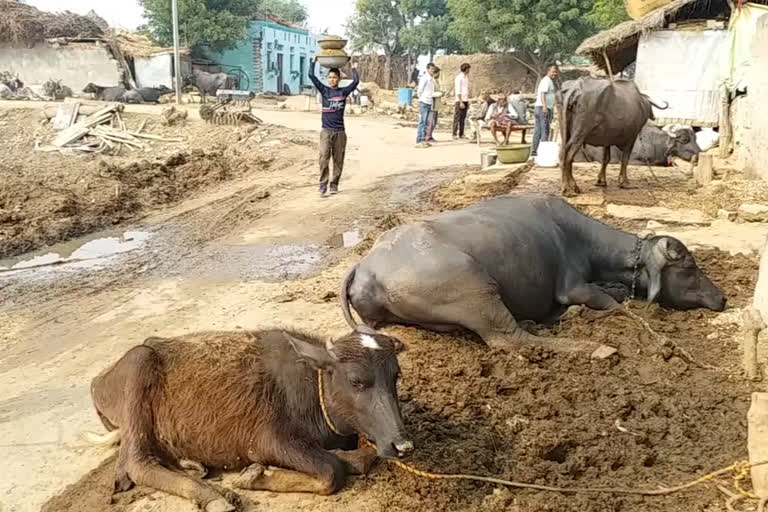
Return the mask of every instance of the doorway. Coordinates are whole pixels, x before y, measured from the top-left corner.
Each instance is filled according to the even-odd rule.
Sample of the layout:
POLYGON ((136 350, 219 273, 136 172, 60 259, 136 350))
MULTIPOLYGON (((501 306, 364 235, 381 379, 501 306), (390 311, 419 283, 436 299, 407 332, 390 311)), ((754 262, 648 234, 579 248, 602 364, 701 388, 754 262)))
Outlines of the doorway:
POLYGON ((277 82, 276 91, 278 94, 282 94, 284 81, 283 74, 283 54, 278 52, 277 57, 277 82))

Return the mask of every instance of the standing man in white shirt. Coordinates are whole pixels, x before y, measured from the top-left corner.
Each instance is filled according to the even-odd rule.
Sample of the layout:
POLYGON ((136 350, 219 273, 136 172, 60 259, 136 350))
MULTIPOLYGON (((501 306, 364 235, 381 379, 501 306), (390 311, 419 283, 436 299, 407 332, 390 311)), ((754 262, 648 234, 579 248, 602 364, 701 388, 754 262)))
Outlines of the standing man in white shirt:
POLYGON ((531 156, 536 156, 538 148, 540 142, 549 140, 549 132, 554 110, 556 89, 554 81, 557 77, 558 73, 558 68, 554 63, 548 67, 546 76, 541 80, 537 89, 536 98, 534 109, 535 125, 532 150, 531 156))
POLYGON ((432 146, 427 141, 427 128, 429 121, 434 98, 436 97, 435 84, 432 73, 436 66, 431 62, 427 67, 428 71, 420 78, 418 89, 419 107, 419 120, 416 145, 417 148, 424 148, 432 146))
POLYGON ((469 80, 468 76, 471 68, 470 64, 465 63, 460 66, 460 73, 456 76, 454 84, 455 98, 455 109, 453 127, 453 139, 465 139, 464 130, 469 104, 469 80))

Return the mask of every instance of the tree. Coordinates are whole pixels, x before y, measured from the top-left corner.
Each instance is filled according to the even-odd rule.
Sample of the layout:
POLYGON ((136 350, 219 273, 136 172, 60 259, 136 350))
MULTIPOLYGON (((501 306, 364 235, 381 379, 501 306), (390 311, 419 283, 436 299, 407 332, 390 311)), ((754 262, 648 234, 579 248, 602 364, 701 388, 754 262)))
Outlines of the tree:
POLYGON ((466 51, 514 51, 513 55, 520 63, 541 76, 545 73, 547 65, 556 58, 572 55, 580 42, 594 32, 594 24, 589 16, 595 0, 447 0, 447 5, 454 18, 450 30, 466 51))
POLYGON ((601 30, 609 29, 629 19, 625 5, 624 0, 595 0, 590 16, 595 26, 601 30))
POLYGON ((449 33, 448 28, 453 20, 447 8, 445 0, 356 0, 355 12, 347 24, 347 33, 351 41, 353 50, 368 51, 380 49, 384 52, 386 60, 385 66, 386 88, 391 88, 391 60, 394 55, 409 55, 413 60, 421 53, 432 53, 438 49, 453 51, 458 50, 458 41, 449 33))
MULTIPOLYGON (((205 45, 217 48, 223 48, 245 39, 248 21, 270 14, 280 17, 286 21, 294 23, 304 21, 307 15, 306 10, 297 0, 269 0, 266 6, 259 0, 178 0, 180 41, 190 47, 205 45)), ((171 0, 138 0, 148 21, 141 29, 159 44, 167 46, 172 44, 171 0)))

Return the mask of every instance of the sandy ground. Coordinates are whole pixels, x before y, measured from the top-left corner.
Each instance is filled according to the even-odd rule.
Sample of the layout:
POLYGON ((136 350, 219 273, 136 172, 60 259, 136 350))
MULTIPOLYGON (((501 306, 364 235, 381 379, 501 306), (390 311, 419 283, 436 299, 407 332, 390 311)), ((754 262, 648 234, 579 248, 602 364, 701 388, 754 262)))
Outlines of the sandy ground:
MULTIPOLYGON (((32 512, 105 461, 111 453, 80 441, 81 430, 102 430, 89 398, 89 380, 126 350, 151 335, 167 336, 204 329, 247 329, 273 325, 289 325, 325 335, 339 335, 347 330, 335 298, 340 276, 360 255, 337 241, 342 232, 374 233, 396 222, 442 208, 453 208, 513 189, 555 191, 559 177, 557 169, 493 170, 477 175, 478 149, 473 144, 446 142, 428 150, 413 148, 414 130, 397 126, 391 119, 347 118, 350 139, 341 195, 331 198, 316 197, 314 161, 301 162, 267 175, 241 176, 167 209, 152 212, 134 224, 121 225, 119 231, 134 230, 152 234, 139 249, 80 270, 63 267, 15 274, 0 281, 0 342, 0 455, 5 463, 0 488, 1 511, 32 512)), ((532 379, 575 371, 574 386, 593 385, 609 390, 628 376, 624 367, 595 367, 528 354, 496 365, 499 354, 488 354, 473 341, 461 339, 455 354, 433 356, 446 348, 439 336, 401 329, 397 333, 416 346, 405 362, 408 425, 418 430, 418 421, 465 425, 432 446, 435 465, 451 454, 450 438, 470 439, 476 425, 481 431, 467 449, 496 454, 498 461, 472 460, 474 471, 509 474, 551 482, 546 472, 557 466, 561 485, 577 477, 607 478, 587 469, 601 451, 620 454, 599 464, 631 480, 634 469, 678 450, 674 446, 704 446, 696 423, 720 430, 712 439, 731 448, 712 458, 718 467, 744 455, 743 424, 729 432, 728 424, 739 423, 752 387, 736 381, 734 368, 715 378, 687 368, 679 371, 680 383, 665 374, 668 362, 658 361, 635 375, 665 380, 653 393, 672 393, 680 385, 696 390, 706 381, 722 388, 717 397, 682 397, 699 410, 679 433, 678 426, 662 425, 640 459, 619 440, 616 448, 601 448, 596 440, 538 439, 554 453, 531 473, 517 473, 507 457, 523 459, 542 450, 538 444, 526 452, 523 440, 504 457, 498 443, 514 443, 518 427, 494 437, 499 425, 482 423, 484 399, 498 407, 494 421, 507 426, 519 415, 551 423, 558 414, 549 412, 526 410, 508 411, 512 391, 526 388, 532 379), (441 393, 418 368, 433 363, 445 380, 469 375, 471 384, 441 393), (518 376, 491 392, 487 379, 503 375, 518 376), (457 407, 458 393, 478 397, 464 413, 457 407), (558 461, 564 445, 580 462, 558 461), (587 457, 576 445, 593 443, 587 457), (455 376, 461 357, 470 364, 455 376), (599 382, 606 373, 616 380, 599 382)), ((585 500, 565 501, 534 495, 527 506, 508 493, 468 484, 430 486, 381 468, 377 476, 353 481, 351 489, 331 498, 251 493, 251 510, 384 510, 391 501, 397 510, 413 509, 421 498, 446 510, 542 509, 585 510, 585 500)), ((725 252, 708 253, 706 267, 727 282, 737 308, 745 303, 756 278, 756 257, 752 250, 767 232, 763 224, 741 224, 735 237, 732 223, 707 227, 670 224, 663 229, 687 237, 686 243, 722 247, 725 252), (748 253, 730 260, 727 253, 748 253)), ((634 168, 631 174, 639 188, 629 195, 610 187, 606 193, 587 188, 584 197, 598 197, 585 209, 604 217, 606 202, 686 205, 687 177, 672 168, 659 175, 634 168)), ((722 315, 653 313, 657 328, 673 317, 679 338, 693 343, 715 332, 716 353, 701 345, 695 355, 715 357, 726 367, 738 360, 733 341, 737 326, 729 311, 722 315)), ((87 477, 62 500, 49 503, 47 510, 110 510, 99 497, 106 492, 108 467, 87 477)), ((642 391, 604 399, 615 410, 637 400, 638 417, 622 413, 622 420, 632 421, 646 415, 677 416, 680 405, 662 400, 646 403, 642 391)), ((140 492, 122 500, 118 510, 194 511, 194 507, 182 500, 157 493, 140 492)), ((268 123, 316 132, 320 121, 316 114, 264 110, 257 114, 268 123)), ((656 470, 682 482, 712 468, 693 461, 683 467, 659 464, 656 470)), ((618 320, 602 334, 600 325, 572 324, 573 333, 598 338, 628 331, 618 320)), ((645 502, 596 500, 590 510, 657 510, 645 502)), ((704 493, 695 509, 722 510, 717 492, 704 493)), ((590 410, 589 402, 561 396, 563 410, 590 410)), ((613 220, 616 224, 635 231, 643 229, 645 221, 613 220)), ((594 169, 585 165, 578 180, 593 180, 594 169)), ((700 202, 709 189, 691 193, 690 202, 700 202)), ((538 388, 543 394, 558 386, 544 381, 538 388)), ((154 107, 128 107, 139 113, 154 113, 154 107)), ((658 510, 678 506, 683 502, 664 502, 658 510)), ((717 450, 711 443, 699 450, 717 450)), ((609 177, 615 188, 615 169, 609 177)))

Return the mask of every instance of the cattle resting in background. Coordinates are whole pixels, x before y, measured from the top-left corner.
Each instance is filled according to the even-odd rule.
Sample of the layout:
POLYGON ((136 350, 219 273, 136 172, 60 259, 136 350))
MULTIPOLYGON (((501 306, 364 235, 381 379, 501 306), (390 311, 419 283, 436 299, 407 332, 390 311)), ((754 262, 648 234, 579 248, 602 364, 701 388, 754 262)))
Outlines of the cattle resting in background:
POLYGON ((84 93, 89 93, 93 95, 95 99, 113 102, 120 101, 126 92, 126 88, 121 86, 113 87, 108 87, 100 86, 92 83, 88 83, 83 90, 84 93))
POLYGON ((492 348, 511 349, 523 344, 542 346, 555 351, 592 351, 598 348, 595 343, 537 337, 517 325, 522 319, 545 324, 556 322, 570 305, 583 305, 595 311, 587 313, 597 317, 623 310, 621 303, 634 291, 649 301, 680 310, 702 307, 721 312, 726 306, 726 297, 697 266, 693 256, 679 240, 664 235, 644 239, 608 226, 583 214, 560 197, 538 194, 525 194, 488 200, 466 209, 445 212, 387 231, 379 237, 370 251, 345 277, 340 295, 343 312, 349 324, 355 325, 350 306, 358 313, 364 323, 373 328, 392 323, 420 326, 435 331, 453 330, 460 326, 477 334, 492 348))
POLYGON ((159 103, 159 98, 164 95, 173 93, 174 91, 165 86, 161 86, 154 88, 142 88, 126 91, 122 96, 120 101, 127 103, 159 103))
MULTIPOLYGON (((690 162, 695 160, 701 151, 697 143, 694 130, 689 127, 680 127, 670 126, 663 129, 648 122, 640 132, 632 150, 628 164, 638 165, 669 166, 671 157, 678 157, 690 162)), ((604 148, 589 145, 585 145, 583 151, 577 152, 575 161, 602 162, 604 148)), ((611 147, 610 163, 619 163, 621 159, 621 152, 615 147, 611 147)))
POLYGON ((561 150, 562 194, 567 196, 580 193, 579 188, 573 176, 572 168, 575 157, 584 145, 603 147, 602 165, 597 182, 597 186, 606 186, 606 170, 610 157, 610 148, 615 145, 622 153, 619 186, 623 188, 630 187, 627 175, 627 166, 637 137, 649 119, 654 119, 652 108, 667 109, 668 105, 661 107, 652 102, 648 96, 641 93, 633 81, 622 79, 611 80, 588 77, 582 77, 577 80, 566 81, 563 85, 562 94, 563 100, 561 132, 563 146, 561 150))
POLYGON ((191 85, 197 87, 201 94, 201 101, 205 104, 207 96, 216 96, 218 89, 229 89, 233 88, 234 81, 232 77, 223 72, 217 73, 209 73, 201 70, 193 69, 192 74, 184 77, 184 86, 191 85))
POLYGON ((114 491, 125 491, 136 483, 195 501, 205 512, 225 512, 235 510, 225 497, 202 481, 178 470, 185 468, 236 470, 244 469, 234 485, 242 489, 330 494, 343 487, 347 473, 366 470, 376 453, 370 448, 357 450, 357 432, 376 442, 379 457, 400 457, 413 450, 413 443, 405 437, 396 387, 399 371, 397 354, 404 349, 400 341, 360 325, 355 331, 333 342, 291 331, 277 330, 196 333, 172 338, 149 338, 92 379, 91 396, 99 417, 110 433, 102 437, 89 433, 89 441, 107 445, 120 441, 114 491), (328 418, 327 422, 321 409, 320 384, 328 418))

